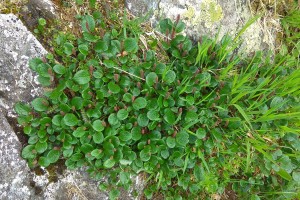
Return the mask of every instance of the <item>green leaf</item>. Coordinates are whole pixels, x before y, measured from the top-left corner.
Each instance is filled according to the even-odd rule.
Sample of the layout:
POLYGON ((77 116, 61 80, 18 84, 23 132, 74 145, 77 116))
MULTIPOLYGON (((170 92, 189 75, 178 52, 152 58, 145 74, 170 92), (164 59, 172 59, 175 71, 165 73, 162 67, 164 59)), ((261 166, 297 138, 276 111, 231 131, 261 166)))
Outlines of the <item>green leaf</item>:
POLYGON ((74 47, 71 43, 67 42, 64 44, 64 53, 67 55, 71 55, 73 52, 74 47))
POLYGON ((88 71, 86 70, 81 70, 77 72, 76 73, 73 78, 74 81, 81 85, 87 84, 90 80, 90 75, 88 71))
POLYGON ((180 20, 176 26, 175 31, 177 32, 175 33, 179 33, 182 32, 185 28, 185 23, 180 20))
POLYGON ((102 132, 98 132, 94 134, 93 135, 93 140, 96 144, 100 144, 104 141, 104 137, 102 132))
POLYGON ((90 42, 96 42, 99 38, 99 36, 93 35, 87 32, 83 32, 83 35, 84 39, 90 42))
POLYGON ((140 140, 142 136, 141 132, 141 128, 139 127, 133 127, 131 131, 132 135, 132 139, 136 141, 140 140))
POLYGON ((104 60, 103 63, 107 68, 112 68, 116 66, 116 63, 114 61, 110 60, 104 60))
POLYGON ((198 114, 197 113, 192 111, 188 111, 186 114, 185 119, 186 122, 190 122, 195 121, 198 119, 198 114))
POLYGON ((101 53, 107 51, 108 50, 108 46, 106 42, 102 41, 100 41, 96 43, 94 49, 97 53, 101 53))
POLYGON ((108 88, 112 93, 116 94, 120 92, 120 87, 112 81, 108 83, 108 88))
POLYGON ((139 110, 146 107, 147 105, 147 101, 146 99, 142 97, 138 97, 133 103, 133 107, 135 110, 139 110))
POLYGON ((126 38, 124 42, 124 47, 125 51, 130 52, 136 52, 138 49, 138 44, 136 39, 134 38, 126 38))
POLYGON ((48 143, 46 142, 42 142, 38 141, 35 145, 35 148, 37 152, 41 154, 42 153, 46 151, 48 147, 48 143))
POLYGON ((145 162, 150 160, 151 156, 151 148, 147 148, 147 147, 143 149, 140 153, 140 159, 145 162))
POLYGON ((44 156, 40 157, 38 162, 40 166, 45 167, 47 167, 51 164, 48 158, 46 157, 42 157, 44 156))
POLYGON ((89 49, 87 45, 83 44, 82 44, 78 46, 79 51, 84 55, 87 56, 88 55, 88 51, 89 49))
POLYGON ((151 110, 147 112, 147 116, 150 120, 155 121, 159 121, 160 120, 159 116, 159 112, 155 110, 151 110))
POLYGON ((168 32, 170 33, 173 27, 173 22, 169 19, 164 19, 160 21, 159 20, 160 31, 165 34, 168 32))
POLYGON ((43 18, 39 18, 38 21, 39 25, 44 26, 46 25, 46 20, 43 18))
POLYGON ((155 82, 156 84, 156 82, 158 79, 158 77, 156 73, 152 72, 150 72, 146 77, 146 83, 150 86, 152 86, 155 82))
POLYGON ((113 200, 117 199, 120 195, 120 190, 116 189, 112 189, 109 193, 109 199, 113 200))
POLYGON ((54 72, 58 73, 56 74, 61 74, 61 75, 66 73, 66 69, 63 65, 57 64, 53 67, 54 72))
POLYGON ((27 116, 31 111, 31 109, 28 105, 20 103, 19 101, 17 104, 16 102, 15 109, 15 110, 18 115, 22 115, 27 116))
POLYGON ((41 111, 47 111, 49 106, 49 102, 46 99, 42 98, 37 98, 33 100, 31 104, 32 104, 33 108, 37 111, 43 112, 41 111))
POLYGON ((292 175, 293 179, 298 183, 300 183, 300 172, 298 171, 294 171, 292 175))
POLYGON ((96 131, 100 132, 104 130, 104 127, 101 120, 95 120, 92 125, 93 129, 96 131))
POLYGON ((80 150, 86 154, 92 151, 93 149, 94 151, 94 147, 90 144, 86 143, 82 145, 81 144, 80 150))
POLYGON ((176 141, 179 145, 183 146, 187 146, 186 145, 189 141, 189 135, 188 133, 184 131, 179 131, 181 132, 177 133, 176 137, 176 141))
POLYGON ((123 100, 126 102, 131 102, 132 100, 132 95, 129 93, 125 93, 123 96, 123 100))
POLYGON ((169 136, 166 141, 168 147, 170 148, 174 148, 176 144, 175 139, 175 138, 169 136))
POLYGON ((198 128, 196 132, 196 135, 198 139, 202 139, 206 137, 206 131, 204 129, 200 128, 198 128))
POLYGON ((50 150, 47 155, 47 159, 48 159, 50 163, 54 163, 57 162, 60 156, 60 151, 58 150, 50 150))
POLYGON ((176 120, 175 115, 171 109, 168 108, 164 110, 164 120, 168 123, 172 125, 174 124, 176 120))
POLYGON ((124 109, 120 109, 117 114, 117 118, 120 120, 123 120, 127 118, 128 116, 128 111, 124 109))
POLYGON ((176 73, 174 71, 170 70, 168 70, 165 75, 163 79, 165 83, 169 84, 174 82, 176 78, 176 73))
POLYGON ((114 113, 113 113, 109 115, 108 120, 109 124, 114 125, 118 124, 118 122, 119 122, 116 114, 114 113))
POLYGON ((34 159, 36 156, 35 145, 28 145, 24 148, 23 148, 21 156, 25 159, 34 159))
POLYGON ((137 121, 139 126, 144 127, 146 127, 148 125, 149 121, 149 120, 146 114, 140 114, 138 117, 137 121))
POLYGON ((105 161, 103 165, 105 168, 112 168, 115 164, 115 160, 111 159, 109 159, 105 161))
POLYGON ((95 21, 93 17, 94 16, 88 15, 86 15, 82 21, 81 26, 82 26, 82 30, 86 32, 93 32, 95 29, 95 21))
POLYGON ((132 136, 131 132, 125 131, 121 131, 120 134, 119 138, 121 139, 119 140, 126 141, 124 142, 131 140, 132 136))
POLYGON ((79 127, 74 131, 73 130, 72 135, 79 138, 83 136, 83 134, 84 136, 86 132, 84 127, 79 127))
POLYGON ((71 105, 75 107, 76 110, 79 110, 83 108, 83 99, 80 97, 74 97, 73 99, 72 97, 71 104, 71 105))
POLYGON ((283 102, 283 98, 278 96, 277 96, 273 98, 270 104, 270 108, 275 108, 280 104, 283 102))
POLYGON ((77 125, 78 121, 77 117, 73 114, 71 113, 67 113, 69 114, 66 114, 63 118, 64 123, 68 126, 73 126, 77 125))

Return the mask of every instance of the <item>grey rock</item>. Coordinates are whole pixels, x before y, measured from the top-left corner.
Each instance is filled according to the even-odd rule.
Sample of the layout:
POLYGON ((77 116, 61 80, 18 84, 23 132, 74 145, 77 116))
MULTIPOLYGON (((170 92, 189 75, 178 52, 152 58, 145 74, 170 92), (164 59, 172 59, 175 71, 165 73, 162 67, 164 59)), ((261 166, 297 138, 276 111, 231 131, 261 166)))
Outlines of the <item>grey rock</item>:
POLYGON ((0 199, 4 200, 17 199, 29 199, 34 198, 34 188, 30 187, 31 178, 30 171, 26 163, 20 156, 20 151, 22 146, 17 137, 4 116, 0 111, 0 199))
POLYGON ((125 5, 134 15, 139 16, 144 15, 148 13, 150 14, 152 13, 153 15, 152 11, 156 10, 158 7, 159 1, 155 0, 128 0, 130 1, 125 1, 125 5))
POLYGON ((48 52, 42 47, 42 46, 17 17, 11 14, 6 15, 2 14, 0 16, 0 110, 4 113, 10 112, 12 109, 14 104, 19 101, 24 101, 28 102, 34 98, 32 97, 39 95, 42 89, 38 87, 38 83, 34 74, 28 67, 28 63, 31 58, 40 57, 48 52))
MULTIPOLYGON (((220 1, 214 0, 150 0, 145 3, 147 1, 126 0, 127 8, 133 13, 142 16, 150 10, 154 10, 151 20, 154 26, 159 20, 165 18, 170 18, 174 21, 179 14, 182 20, 186 23, 186 29, 185 33, 196 41, 198 40, 200 36, 207 35, 213 38, 219 31, 219 40, 226 34, 228 34, 235 38, 238 31, 245 25, 247 21, 253 17, 249 8, 248 1, 244 0, 235 0, 237 1, 225 0, 220 1)), ((259 50, 270 49, 274 49, 276 30, 271 28, 267 30, 258 20, 249 27, 242 36, 241 39, 243 43, 240 51, 247 53, 253 52, 259 50)))
POLYGON ((57 18, 57 13, 56 15, 55 7, 51 0, 29 0, 28 5, 29 7, 30 5, 30 9, 35 10, 42 16, 47 19, 53 19, 57 18))

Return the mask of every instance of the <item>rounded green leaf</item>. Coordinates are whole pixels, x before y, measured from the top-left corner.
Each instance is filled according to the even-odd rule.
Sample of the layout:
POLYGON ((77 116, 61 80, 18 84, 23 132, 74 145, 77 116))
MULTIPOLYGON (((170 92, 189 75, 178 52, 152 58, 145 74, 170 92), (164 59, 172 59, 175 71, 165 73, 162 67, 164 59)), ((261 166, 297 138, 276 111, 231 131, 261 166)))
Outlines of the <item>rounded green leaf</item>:
POLYGON ((54 72, 58 73, 56 74, 61 74, 61 75, 66 73, 66 69, 63 65, 59 64, 55 65, 53 68, 54 72))
POLYGON ((170 148, 174 148, 176 144, 175 140, 176 139, 172 137, 168 137, 166 141, 168 147, 170 148))
POLYGON ((90 144, 88 143, 84 143, 86 144, 81 145, 80 150, 86 154, 92 151, 93 149, 94 151, 94 147, 90 144))
POLYGON ((95 46, 94 50, 98 53, 100 53, 108 50, 108 46, 106 42, 102 41, 100 41, 96 43, 95 46))
POLYGON ((24 159, 33 159, 37 156, 36 155, 35 145, 28 145, 24 148, 23 149, 21 155, 24 159))
POLYGON ((85 15, 81 23, 82 30, 86 32, 93 32, 95 29, 95 21, 93 17, 94 16, 89 15, 85 15))
POLYGON ((40 157, 38 162, 40 166, 45 167, 47 167, 51 164, 48 158, 46 157, 42 157, 44 156, 40 157))
POLYGON ((79 51, 84 55, 87 56, 88 55, 88 51, 89 49, 87 45, 86 44, 82 44, 78 46, 79 51))
POLYGON ((77 72, 76 73, 73 78, 74 81, 81 85, 88 83, 90 80, 90 75, 88 71, 86 70, 80 70, 77 72))
POLYGON ((16 102, 15 109, 16 113, 19 115, 23 115, 25 116, 29 114, 30 111, 31 113, 31 108, 27 105, 23 104, 19 102, 17 104, 16 102))
POLYGON ((294 171, 292 175, 293 179, 297 182, 300 183, 300 172, 298 171, 294 171))
POLYGON ((48 154, 47 155, 47 159, 48 159, 50 163, 54 163, 57 162, 60 156, 60 151, 58 150, 50 150, 48 154))
POLYGON ((121 131, 120 134, 119 138, 121 139, 119 140, 125 141, 125 142, 130 140, 132 137, 132 133, 127 131, 121 131))
POLYGON ((150 160, 151 156, 151 149, 149 148, 144 148, 140 153, 140 159, 145 162, 150 160))
POLYGON ((67 42, 64 44, 64 53, 67 55, 71 55, 73 52, 74 47, 71 43, 67 42))
POLYGON ((118 122, 119 122, 116 114, 114 113, 113 113, 109 115, 108 120, 109 124, 114 125, 118 124, 118 122))
POLYGON ((74 97, 75 98, 72 98, 71 103, 72 107, 73 105, 77 111, 78 110, 82 109, 83 105, 83 99, 80 97, 74 97))
POLYGON ((165 83, 169 84, 175 81, 176 77, 176 73, 174 71, 170 70, 168 70, 165 75, 163 79, 165 83))
POLYGON ((115 160, 111 159, 109 159, 107 160, 103 163, 103 166, 106 168, 112 168, 115 164, 115 160))
POLYGON ((68 126, 73 126, 77 125, 78 121, 77 117, 73 114, 71 113, 69 113, 65 115, 63 119, 64 123, 68 126))
POLYGON ((124 42, 124 47, 125 51, 129 52, 133 52, 138 50, 138 44, 136 39, 132 38, 126 38, 124 42))
POLYGON ((117 114, 117 118, 120 120, 123 120, 127 118, 128 116, 128 111, 124 109, 120 109, 117 114))
POLYGON ((206 134, 206 131, 204 129, 200 128, 196 131, 196 135, 198 139, 202 139, 205 138, 206 134))
POLYGON ((34 109, 34 110, 42 112, 43 111, 47 111, 49 106, 49 102, 45 99, 43 98, 37 98, 33 100, 32 103, 31 103, 34 109))
POLYGON ((156 121, 160 120, 159 116, 159 112, 155 110, 151 110, 147 112, 147 116, 150 120, 155 121, 156 121))
POLYGON ((147 105, 147 101, 146 99, 142 97, 138 97, 133 103, 133 107, 135 110, 139 110, 146 107, 147 105))
POLYGON ((93 140, 96 144, 100 144, 104 141, 104 137, 102 132, 98 132, 94 134, 93 135, 93 140))
POLYGON ((100 132, 104 130, 104 127, 101 120, 95 120, 92 125, 93 129, 96 131, 100 132))
POLYGON ((177 133, 176 137, 176 141, 179 145, 184 146, 189 142, 189 134, 184 131, 179 131, 181 132, 177 133))
POLYGON ((72 132, 73 136, 80 138, 81 137, 84 135, 85 135, 86 131, 85 131, 84 127, 79 127, 74 131, 72 132))
POLYGON ((108 83, 108 88, 111 92, 115 94, 120 92, 120 87, 118 85, 111 81, 111 82, 108 83))
POLYGON ((158 77, 156 73, 154 72, 150 72, 146 77, 146 81, 147 85, 152 86, 155 82, 156 84, 156 82, 158 79, 158 77))
POLYGON ((46 151, 48 147, 48 143, 46 142, 42 142, 38 141, 35 145, 35 148, 37 152, 41 154, 42 153, 46 151))
POLYGON ((139 126, 144 127, 146 127, 148 125, 149 121, 149 120, 146 114, 140 114, 138 117, 137 121, 139 126))
POLYGON ((164 119, 167 123, 172 124, 174 124, 176 119, 175 116, 174 112, 170 109, 168 107, 166 110, 165 108, 164 115, 164 119))
POLYGON ((132 95, 129 93, 125 93, 123 96, 123 100, 126 102, 131 102, 132 100, 132 95))
POLYGON ((142 136, 141 132, 141 128, 139 127, 133 127, 131 131, 132 135, 132 139, 136 141, 140 140, 142 136))

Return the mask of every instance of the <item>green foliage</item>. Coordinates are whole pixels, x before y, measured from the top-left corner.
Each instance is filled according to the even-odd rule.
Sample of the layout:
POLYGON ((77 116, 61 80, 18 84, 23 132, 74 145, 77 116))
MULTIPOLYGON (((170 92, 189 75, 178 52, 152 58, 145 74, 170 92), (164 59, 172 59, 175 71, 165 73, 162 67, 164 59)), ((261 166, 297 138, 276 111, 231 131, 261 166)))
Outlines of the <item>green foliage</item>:
POLYGON ((28 137, 28 145, 22 150, 22 157, 27 160, 32 167, 38 165, 46 167, 61 159, 65 159, 65 165, 70 169, 86 166, 91 176, 97 180, 108 176, 108 183, 98 185, 101 190, 110 190, 110 198, 115 199, 119 194, 118 186, 128 189, 131 184, 131 175, 145 172, 149 178, 144 193, 146 198, 153 198, 155 193, 160 192, 167 198, 178 199, 182 198, 195 199, 202 195, 221 195, 227 190, 231 190, 242 199, 258 199, 263 196, 284 198, 296 195, 299 190, 299 151, 300 147, 299 134, 300 119, 299 92, 300 68, 285 57, 277 56, 273 64, 267 55, 256 53, 252 59, 243 59, 232 53, 236 42, 225 36, 220 42, 204 37, 196 45, 188 38, 180 34, 186 25, 178 19, 174 24, 169 18, 160 23, 160 31, 167 36, 160 42, 166 54, 167 60, 163 64, 157 54, 158 45, 154 45, 145 50, 139 42, 137 33, 130 33, 127 29, 107 30, 102 38, 98 37, 97 28, 100 22, 91 15, 81 17, 82 39, 60 34, 56 39, 56 50, 60 65, 51 56, 45 61, 36 57, 30 63, 30 67, 38 73, 41 84, 53 88, 42 96, 37 98, 29 105, 17 103, 15 109, 19 116, 18 121, 24 128, 24 132, 28 137))

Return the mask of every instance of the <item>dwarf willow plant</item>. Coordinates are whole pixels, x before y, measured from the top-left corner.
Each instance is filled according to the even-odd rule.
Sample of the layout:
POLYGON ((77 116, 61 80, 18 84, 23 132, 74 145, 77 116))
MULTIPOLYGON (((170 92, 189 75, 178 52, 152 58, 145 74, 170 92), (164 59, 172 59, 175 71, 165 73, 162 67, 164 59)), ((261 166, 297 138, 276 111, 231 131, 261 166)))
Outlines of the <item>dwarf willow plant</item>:
POLYGON ((47 167, 61 159, 65 160, 65 165, 71 169, 85 166, 92 177, 99 180, 107 176, 107 182, 100 184, 99 189, 110 190, 110 198, 116 198, 119 194, 119 186, 128 190, 132 183, 131 174, 146 173, 145 180, 147 184, 144 193, 147 198, 155 198, 153 195, 160 191, 167 198, 203 198, 210 195, 222 195, 227 190, 232 190, 241 198, 251 198, 258 199, 262 196, 282 195, 295 195, 299 186, 300 173, 299 152, 300 147, 299 136, 299 89, 300 71, 283 67, 287 60, 281 58, 274 67, 268 59, 262 60, 262 55, 258 53, 251 59, 241 59, 232 53, 235 44, 229 37, 225 37, 219 42, 203 37, 196 45, 188 38, 180 34, 186 26, 178 18, 174 23, 168 19, 162 20, 158 25, 165 38, 161 40, 151 39, 148 45, 139 41, 139 35, 130 31, 129 27, 108 30, 100 37, 97 29, 101 24, 100 14, 81 16, 82 38, 76 38, 62 34, 57 37, 55 49, 59 63, 50 54, 45 58, 36 58, 30 61, 30 68, 37 72, 40 83, 47 88, 43 97, 38 97, 29 104, 17 103, 15 109, 19 116, 18 121, 24 128, 24 132, 28 137, 28 143, 22 151, 22 157, 26 159, 31 167, 41 166, 47 167))

